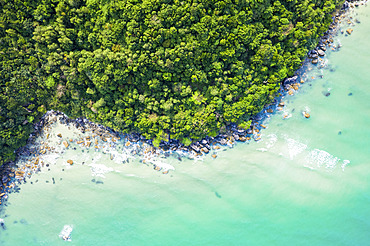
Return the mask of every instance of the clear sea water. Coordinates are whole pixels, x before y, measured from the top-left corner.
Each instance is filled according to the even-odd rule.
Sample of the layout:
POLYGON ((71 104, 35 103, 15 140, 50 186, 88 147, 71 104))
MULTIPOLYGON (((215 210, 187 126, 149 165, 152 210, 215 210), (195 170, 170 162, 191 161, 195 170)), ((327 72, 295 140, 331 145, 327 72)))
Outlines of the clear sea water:
MULTIPOLYGON (((286 105, 284 110, 273 115, 263 123, 268 127, 262 131, 262 140, 258 142, 239 143, 232 149, 224 148, 217 152, 218 157, 214 159, 209 155, 200 160, 168 158, 161 161, 175 168, 165 175, 142 163, 139 156, 124 165, 117 154, 114 160, 110 160, 110 155, 102 152, 82 152, 81 148, 70 148, 63 153, 43 157, 49 168, 45 167, 20 186, 20 191, 9 195, 7 206, 3 207, 0 216, 4 219, 6 230, 0 230, 0 245, 223 245, 370 245, 370 81, 368 73, 370 69, 370 7, 361 6, 352 13, 354 26, 352 35, 339 34, 334 40, 342 45, 339 52, 327 52, 325 59, 326 67, 322 69, 315 67, 305 74, 306 81, 294 96, 287 96, 283 99, 286 105), (66 224, 73 227, 70 242, 64 241, 58 236, 66 224), (311 118, 305 119, 302 115, 302 111, 310 112, 311 118), (66 163, 69 158, 75 161, 73 167, 66 163), (291 116, 284 120, 284 114, 291 116), (357 18, 362 24, 355 23, 357 18)), ((52 130, 52 137, 60 132, 65 136, 76 134, 56 125, 52 130)), ((125 147, 121 146, 116 153, 124 153, 125 147)), ((346 19, 342 24, 345 31, 348 25, 346 19)))

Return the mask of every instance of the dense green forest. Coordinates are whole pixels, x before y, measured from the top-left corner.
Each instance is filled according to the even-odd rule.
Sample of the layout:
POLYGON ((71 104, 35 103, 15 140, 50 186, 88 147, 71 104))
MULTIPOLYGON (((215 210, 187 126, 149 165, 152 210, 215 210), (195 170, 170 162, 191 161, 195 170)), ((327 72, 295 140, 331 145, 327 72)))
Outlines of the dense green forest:
POLYGON ((264 105, 272 100, 283 79, 293 74, 300 65, 308 50, 313 48, 332 20, 330 15, 344 0, 142 0, 0 0, 0 164, 14 159, 14 150, 25 144, 34 123, 49 109, 61 110, 71 117, 84 117, 123 132, 138 132, 156 144, 169 137, 181 140, 185 145, 205 136, 214 136, 229 123, 235 123, 242 128, 249 128, 250 117, 260 111, 264 105))

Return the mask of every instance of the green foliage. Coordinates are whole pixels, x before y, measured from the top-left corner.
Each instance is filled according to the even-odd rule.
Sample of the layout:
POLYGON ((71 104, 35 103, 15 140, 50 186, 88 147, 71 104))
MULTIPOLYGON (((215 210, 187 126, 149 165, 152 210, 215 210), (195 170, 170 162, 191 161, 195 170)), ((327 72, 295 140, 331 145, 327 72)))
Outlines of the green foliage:
POLYGON ((141 132, 145 137, 154 139, 156 145, 169 137, 179 139, 185 144, 208 135, 214 135, 229 122, 234 122, 243 128, 249 127, 249 118, 269 102, 279 87, 279 82, 298 68, 308 50, 312 48, 331 21, 331 13, 343 0, 283 0, 279 1, 261 0, 241 0, 237 1, 219 0, 178 1, 174 0, 143 1, 131 0, 14 0, 0 2, 0 164, 14 158, 13 150, 25 144, 31 130, 31 123, 36 122, 47 109, 61 110, 72 117, 85 117, 124 132, 141 132))

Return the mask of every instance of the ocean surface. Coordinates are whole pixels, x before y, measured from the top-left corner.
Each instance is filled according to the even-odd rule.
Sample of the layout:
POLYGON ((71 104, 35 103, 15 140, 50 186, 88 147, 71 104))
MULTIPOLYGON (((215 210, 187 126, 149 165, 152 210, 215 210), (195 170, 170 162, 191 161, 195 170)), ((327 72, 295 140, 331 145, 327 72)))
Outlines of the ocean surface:
MULTIPOLYGON (((305 82, 293 96, 284 96, 285 107, 264 120, 263 124, 268 127, 261 131, 261 140, 257 142, 239 143, 232 148, 224 147, 196 160, 158 157, 156 161, 170 171, 167 175, 153 169, 153 164, 143 163, 141 156, 130 156, 123 143, 116 143, 114 150, 87 150, 72 143, 66 151, 41 157, 45 165, 40 172, 27 179, 26 183, 19 186, 20 191, 9 194, 8 202, 2 208, 0 214, 6 229, 0 229, 0 245, 16 246, 29 245, 333 245, 370 245, 370 30, 370 7, 361 6, 350 13, 352 19, 346 18, 342 20, 341 27, 344 33, 334 37, 336 47, 341 43, 341 49, 333 51, 329 50, 320 65, 305 66, 300 73, 305 82), (60 238, 63 228, 70 232, 70 241, 65 241, 60 238), (347 20, 351 21, 352 34, 346 36, 347 20), (308 120, 301 114, 307 111, 311 116, 308 120), (70 159, 74 161, 73 166, 66 162, 70 159), (218 158, 210 157, 214 152, 218 158)), ((50 144, 57 140, 57 134, 72 138, 80 133, 57 123, 50 131, 50 144)))

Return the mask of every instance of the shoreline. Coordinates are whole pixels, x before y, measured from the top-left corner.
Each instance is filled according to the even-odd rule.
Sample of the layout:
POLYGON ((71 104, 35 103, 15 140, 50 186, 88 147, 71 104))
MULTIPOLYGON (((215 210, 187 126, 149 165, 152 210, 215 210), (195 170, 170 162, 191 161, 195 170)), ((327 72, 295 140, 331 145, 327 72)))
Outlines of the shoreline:
MULTIPOLYGON (((317 59, 316 66, 323 66, 321 56, 318 52, 319 49, 325 52, 321 47, 337 49, 341 47, 332 47, 333 40, 331 35, 337 34, 340 21, 352 6, 354 8, 356 4, 363 4, 367 1, 362 1, 349 3, 346 1, 335 16, 333 21, 329 28, 320 39, 316 48, 308 53, 307 57, 303 62, 302 67, 298 69, 293 77, 284 80, 272 103, 265 105, 261 112, 252 117, 252 122, 251 127, 247 130, 238 129, 235 124, 231 124, 227 127, 226 132, 215 137, 207 137, 194 143, 187 147, 176 140, 171 140, 168 142, 161 142, 159 148, 154 148, 151 141, 144 138, 139 134, 120 134, 105 126, 91 122, 84 118, 70 119, 64 114, 56 111, 48 111, 34 127, 34 131, 28 140, 27 145, 17 150, 17 158, 15 162, 8 163, 0 167, 0 173, 2 181, 0 188, 0 205, 7 199, 7 194, 17 189, 17 183, 19 184, 32 174, 38 172, 43 165, 42 156, 50 152, 57 151, 55 146, 50 146, 41 143, 33 148, 28 148, 27 146, 35 143, 36 138, 43 136, 44 138, 48 139, 47 131, 50 126, 58 121, 68 127, 72 126, 80 130, 83 134, 91 132, 92 135, 79 140, 75 139, 65 139, 62 135, 59 146, 67 148, 72 147, 72 143, 100 151, 100 146, 111 144, 112 145, 120 141, 127 147, 131 146, 131 154, 136 155, 144 154, 144 156, 158 155, 162 154, 167 157, 173 155, 177 155, 180 159, 185 157, 192 159, 209 154, 213 151, 219 150, 223 146, 232 148, 238 142, 249 142, 253 140, 257 141, 261 140, 261 136, 260 131, 267 127, 261 123, 277 111, 282 111, 284 107, 284 103, 282 99, 295 93, 304 82, 299 71, 317 59), (21 155, 25 158, 29 157, 31 163, 22 167, 17 167, 16 162, 21 159, 21 155), (179 151, 186 154, 182 155, 178 155, 179 151), (140 149, 136 148, 138 145, 140 149)), ((164 175, 170 170, 153 164, 154 169, 158 171, 163 171, 164 175)), ((217 158, 217 154, 213 154, 211 158, 217 158)), ((303 117, 308 118, 305 114, 303 117)))

